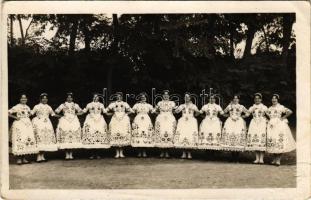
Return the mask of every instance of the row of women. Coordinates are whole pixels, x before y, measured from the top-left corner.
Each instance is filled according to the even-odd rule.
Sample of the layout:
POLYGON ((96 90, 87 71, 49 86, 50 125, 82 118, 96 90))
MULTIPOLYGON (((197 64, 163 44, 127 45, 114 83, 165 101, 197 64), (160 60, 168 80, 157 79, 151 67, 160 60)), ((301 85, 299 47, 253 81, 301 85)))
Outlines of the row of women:
POLYGON ((154 107, 146 102, 147 94, 142 94, 140 100, 132 108, 122 100, 122 93, 117 93, 117 100, 109 104, 107 108, 99 101, 99 96, 95 95, 92 102, 82 109, 73 100, 73 94, 68 92, 66 101, 59 106, 55 111, 48 105, 48 95, 44 93, 40 95, 40 102, 32 110, 26 105, 27 101, 26 95, 22 95, 18 104, 9 110, 9 116, 15 119, 11 128, 12 138, 12 152, 17 158, 17 164, 30 163, 24 156, 28 154, 37 154, 37 162, 45 161, 44 152, 61 150, 65 150, 65 160, 73 160, 73 149, 82 148, 91 149, 92 154, 91 158, 99 158, 98 149, 106 149, 114 146, 116 150, 115 158, 124 158, 123 147, 130 146, 137 148, 139 152, 138 157, 147 157, 146 148, 157 147, 161 149, 160 157, 169 158, 169 148, 178 148, 183 150, 181 158, 192 158, 191 149, 223 150, 232 152, 233 157, 237 157, 239 152, 246 151, 255 152, 256 158, 255 163, 263 164, 264 152, 274 154, 272 164, 280 166, 281 154, 294 150, 296 145, 288 125, 287 117, 292 114, 292 111, 280 104, 278 94, 272 95, 272 105, 268 108, 262 104, 262 96, 259 92, 254 95, 254 105, 247 109, 239 103, 239 96, 235 95, 230 103, 224 110, 215 103, 215 97, 211 96, 208 103, 199 110, 196 105, 192 103, 190 95, 186 92, 184 104, 176 106, 174 101, 170 101, 169 91, 165 90, 162 96, 162 100, 154 107), (55 133, 49 116, 59 117, 59 122, 55 133), (87 114, 82 128, 77 116, 87 114), (154 126, 149 115, 150 113, 158 114, 154 126), (103 115, 112 115, 108 128, 103 115), (195 117, 199 115, 206 115, 200 125, 195 117), (248 131, 244 118, 252 116, 248 131), (223 125, 219 118, 220 114, 228 118, 223 125), (182 113, 182 117, 176 121, 174 113, 182 113), (129 114, 136 114, 132 124, 130 122, 129 114))

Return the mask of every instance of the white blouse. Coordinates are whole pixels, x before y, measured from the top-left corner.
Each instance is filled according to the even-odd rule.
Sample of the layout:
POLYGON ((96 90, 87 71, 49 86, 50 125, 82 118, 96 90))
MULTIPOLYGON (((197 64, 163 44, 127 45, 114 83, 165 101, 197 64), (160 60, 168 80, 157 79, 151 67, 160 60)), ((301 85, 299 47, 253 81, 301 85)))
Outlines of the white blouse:
POLYGON ((275 105, 277 106, 270 106, 267 112, 268 116, 271 118, 281 118, 282 116, 282 114, 290 112, 291 110, 280 104, 275 105))
POLYGON ((158 103, 156 107, 156 109, 160 110, 160 113, 171 112, 172 112, 172 111, 176 106, 175 102, 173 101, 169 101, 163 100, 159 102, 158 103))
POLYGON ((260 104, 256 105, 258 104, 255 104, 249 108, 249 114, 252 114, 253 118, 264 118, 266 113, 268 109, 266 106, 261 103, 260 104))
POLYGON ((148 114, 148 113, 153 111, 153 106, 151 104, 145 103, 137 103, 133 106, 132 110, 137 113, 140 114, 148 114))
POLYGON ((33 115, 35 114, 38 118, 42 119, 40 118, 46 119, 44 118, 49 118, 50 114, 52 116, 56 115, 55 114, 52 108, 47 104, 40 103, 36 105, 35 105, 32 111, 31 112, 32 116, 33 115))
POLYGON ((83 110, 84 114, 85 113, 89 112, 91 115, 95 115, 95 114, 97 115, 102 113, 106 113, 106 110, 103 104, 99 102, 90 102, 92 103, 88 103, 86 107, 83 110))
POLYGON ((66 102, 62 104, 54 111, 57 113, 63 112, 65 116, 67 114, 75 115, 76 113, 77 112, 81 112, 82 110, 79 106, 79 105, 73 102, 66 102))
POLYGON ((236 118, 241 117, 242 113, 245 112, 243 113, 248 114, 248 110, 242 105, 238 104, 229 104, 224 111, 224 113, 228 113, 229 112, 231 118, 236 118))
POLYGON ((212 118, 216 117, 219 115, 217 114, 222 114, 224 113, 221 107, 215 103, 209 103, 207 104, 202 107, 200 112, 202 113, 206 113, 206 116, 212 118))
POLYGON ((134 112, 133 111, 130 107, 129 104, 123 101, 116 101, 111 103, 110 103, 107 109, 107 113, 109 111, 117 112, 121 112, 125 113, 126 111, 130 112, 134 112))
POLYGON ((8 114, 13 114, 15 113, 17 117, 22 118, 29 118, 31 114, 31 110, 29 106, 22 104, 18 104, 14 106, 8 111, 10 113, 8 114))
POLYGON ((182 112, 182 115, 185 116, 194 116, 192 115, 196 112, 200 112, 199 111, 196 105, 191 102, 192 103, 186 104, 181 104, 181 105, 177 107, 176 111, 177 113, 182 112))

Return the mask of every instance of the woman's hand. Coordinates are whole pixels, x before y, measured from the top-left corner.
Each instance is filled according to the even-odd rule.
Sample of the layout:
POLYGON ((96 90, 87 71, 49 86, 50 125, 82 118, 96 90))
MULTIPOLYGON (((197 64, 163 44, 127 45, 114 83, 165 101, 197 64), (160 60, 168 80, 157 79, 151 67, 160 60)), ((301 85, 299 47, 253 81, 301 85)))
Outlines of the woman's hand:
POLYGON ((9 112, 9 117, 10 117, 18 121, 19 119, 20 121, 20 117, 16 116, 17 115, 11 114, 9 112))
POLYGON ((80 116, 84 114, 85 113, 81 111, 79 112, 75 115, 80 116))
POLYGON ((114 114, 110 112, 106 112, 108 113, 104 113, 108 116, 112 116, 114 114))
POLYGON ((222 115, 222 116, 227 117, 229 117, 229 114, 225 113, 223 114, 222 115))
POLYGON ((54 114, 56 115, 53 115, 53 117, 59 118, 63 117, 62 116, 58 114, 54 114))

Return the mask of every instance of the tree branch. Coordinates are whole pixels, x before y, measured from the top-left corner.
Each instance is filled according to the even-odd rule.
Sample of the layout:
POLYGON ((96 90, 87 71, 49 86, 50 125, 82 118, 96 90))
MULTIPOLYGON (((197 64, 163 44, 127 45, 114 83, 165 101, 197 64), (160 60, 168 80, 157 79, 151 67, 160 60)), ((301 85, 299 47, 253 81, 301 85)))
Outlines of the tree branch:
POLYGON ((27 28, 26 27, 25 36, 24 38, 27 39, 28 35, 28 31, 31 25, 34 21, 33 17, 29 24, 27 28))
POLYGON ((25 43, 25 37, 24 36, 22 23, 20 15, 17 15, 17 18, 19 23, 21 36, 21 42, 23 46, 25 43))
POLYGON ((266 51, 269 52, 269 48, 270 44, 269 45, 268 41, 265 29, 263 26, 262 28, 261 28, 264 34, 264 36, 266 47, 266 51))

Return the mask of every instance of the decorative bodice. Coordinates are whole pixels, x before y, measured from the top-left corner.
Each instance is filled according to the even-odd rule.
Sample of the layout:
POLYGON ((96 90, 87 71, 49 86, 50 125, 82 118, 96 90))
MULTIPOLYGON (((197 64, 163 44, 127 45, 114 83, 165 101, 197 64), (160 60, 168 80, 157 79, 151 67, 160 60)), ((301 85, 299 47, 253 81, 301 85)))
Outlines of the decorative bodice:
POLYGON ((173 110, 175 106, 175 102, 173 101, 163 101, 165 100, 158 102, 157 106, 160 111, 160 113, 172 112, 172 110, 173 110))
POLYGON ((17 117, 22 118, 29 118, 29 117, 31 113, 31 108, 30 110, 29 106, 21 104, 18 104, 16 105, 9 110, 10 115, 11 114, 14 114, 15 113, 17 117))
POLYGON ((195 111, 198 111, 198 109, 196 105, 192 103, 188 103, 190 104, 182 104, 177 108, 177 112, 182 112, 182 116, 184 117, 185 116, 193 116, 195 111))
POLYGON ((108 110, 111 110, 116 113, 116 112, 125 113, 127 111, 131 110, 129 105, 128 104, 128 103, 121 101, 114 101, 116 102, 112 102, 108 107, 108 110))
POLYGON ((66 115, 75 115, 77 110, 77 112, 83 111, 82 110, 79 106, 79 105, 73 102, 66 102, 62 104, 54 111, 57 113, 63 112, 65 116, 66 115))
POLYGON ((280 104, 275 105, 277 106, 270 106, 267 112, 267 114, 268 114, 270 118, 281 118, 283 113, 285 113, 289 111, 289 109, 280 104))
POLYGON ((261 104, 255 104, 249 108, 249 112, 252 114, 253 118, 263 118, 265 117, 265 113, 266 113, 268 109, 265 105, 261 104))
POLYGON ((99 102, 90 102, 92 103, 88 103, 86 107, 86 108, 83 109, 83 112, 86 112, 84 113, 88 112, 92 115, 99 115, 103 112, 104 114, 106 111, 103 104, 99 102))
POLYGON ((41 118, 45 119, 43 118, 49 118, 50 115, 54 116, 55 114, 51 107, 49 105, 40 103, 41 104, 37 104, 34 108, 33 107, 32 114, 35 114, 38 118, 42 119, 41 118))
POLYGON ((225 112, 229 112, 230 116, 230 117, 235 118, 241 117, 241 116, 243 112, 246 113, 248 112, 244 106, 239 104, 229 104, 225 110, 225 112))
POLYGON ((153 108, 152 105, 151 105, 147 103, 136 103, 133 107, 132 109, 134 109, 132 110, 138 114, 147 114, 152 111, 153 108))
POLYGON ((205 105, 201 108, 202 113, 203 112, 205 112, 206 116, 211 118, 216 117, 217 117, 219 113, 222 114, 223 112, 222 108, 218 105, 214 103, 212 104, 213 103, 209 103, 205 105))

